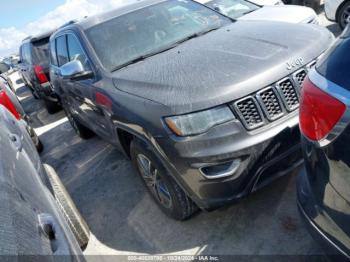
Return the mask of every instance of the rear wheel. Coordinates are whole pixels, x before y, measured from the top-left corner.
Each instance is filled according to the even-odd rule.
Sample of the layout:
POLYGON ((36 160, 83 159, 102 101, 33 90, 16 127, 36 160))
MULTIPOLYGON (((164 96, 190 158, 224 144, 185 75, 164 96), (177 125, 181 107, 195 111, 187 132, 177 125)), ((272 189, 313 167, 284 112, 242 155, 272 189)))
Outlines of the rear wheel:
POLYGON ((347 26, 349 17, 350 17, 350 1, 349 1, 345 3, 338 12, 337 18, 337 22, 343 30, 346 26, 347 26))
POLYGON ((45 99, 44 101, 45 105, 46 108, 48 113, 50 114, 54 114, 60 111, 61 109, 61 107, 55 102, 45 99))
POLYGON ((197 206, 193 202, 185 193, 172 177, 168 173, 156 156, 147 146, 138 140, 134 139, 131 143, 130 150, 132 161, 149 192, 158 205, 165 214, 177 220, 187 220, 194 212, 198 210, 197 206))
POLYGON ((83 139, 88 139, 94 136, 94 134, 91 130, 80 123, 73 115, 68 108, 64 108, 65 113, 70 123, 74 130, 77 134, 79 136, 83 139))

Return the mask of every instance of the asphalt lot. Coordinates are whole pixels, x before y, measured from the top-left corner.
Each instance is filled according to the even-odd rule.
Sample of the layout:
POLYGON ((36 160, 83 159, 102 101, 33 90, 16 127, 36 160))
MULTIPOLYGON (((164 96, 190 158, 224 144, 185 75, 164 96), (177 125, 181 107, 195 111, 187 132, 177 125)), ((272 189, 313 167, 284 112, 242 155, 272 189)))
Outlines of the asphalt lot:
MULTIPOLYGON (((295 188, 296 171, 232 206, 209 213, 201 212, 187 222, 177 222, 166 217, 151 199, 132 166, 130 161, 111 146, 97 137, 87 140, 82 140, 76 135, 62 112, 52 115, 48 115, 41 102, 32 97, 28 89, 17 81, 17 92, 26 110, 33 117, 33 124, 45 147, 42 157, 43 161, 53 166, 56 170, 91 229, 91 240, 85 252, 88 255, 121 255, 144 254, 185 254, 189 255, 200 254, 231 255, 298 255, 323 254, 321 250, 305 230, 297 212, 295 188)), ((335 33, 339 34, 338 27, 327 21, 321 13, 320 18, 322 23, 335 33)))

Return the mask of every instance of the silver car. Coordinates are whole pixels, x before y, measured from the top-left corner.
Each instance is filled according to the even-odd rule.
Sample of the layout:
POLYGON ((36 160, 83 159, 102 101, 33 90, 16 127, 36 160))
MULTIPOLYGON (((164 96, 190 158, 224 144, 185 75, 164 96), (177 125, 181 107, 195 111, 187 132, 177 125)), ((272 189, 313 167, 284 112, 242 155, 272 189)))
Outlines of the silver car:
POLYGON ((273 21, 295 23, 304 23, 319 24, 318 17, 314 10, 308 7, 299 6, 295 5, 273 5, 261 6, 246 0, 197 0, 197 2, 201 3, 231 18, 241 20, 256 20, 273 21))
MULTIPOLYGON (((89 239, 89 229, 77 210, 55 171, 48 165, 42 164, 30 137, 23 122, 19 121, 4 107, 0 104, 0 139, 1 143, 0 158, 0 256, 22 256, 24 261, 31 256, 41 256, 39 261, 56 261, 58 255, 61 261, 64 254, 66 261, 85 261, 82 255, 81 248, 85 248, 89 239)), ((31 261, 36 261, 33 257, 31 261)))

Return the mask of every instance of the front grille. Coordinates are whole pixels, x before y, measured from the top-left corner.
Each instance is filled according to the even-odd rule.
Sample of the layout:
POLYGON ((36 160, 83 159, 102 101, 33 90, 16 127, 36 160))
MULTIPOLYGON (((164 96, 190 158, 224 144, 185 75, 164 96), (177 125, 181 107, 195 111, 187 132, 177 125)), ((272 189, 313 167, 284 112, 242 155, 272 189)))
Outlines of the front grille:
POLYGON ((307 74, 306 69, 305 71, 304 69, 300 71, 295 74, 294 77, 295 81, 299 84, 300 87, 302 87, 302 85, 305 79, 307 74))
POLYGON ((244 98, 232 104, 233 109, 238 115, 244 126, 249 130, 255 129, 278 119, 287 113, 296 110, 299 106, 299 94, 300 88, 304 81, 309 70, 315 66, 315 62, 314 60, 302 69, 294 73, 288 77, 258 92, 244 98))
POLYGON ((288 111, 292 111, 298 108, 299 106, 299 99, 298 94, 294 85, 293 84, 292 80, 288 78, 279 82, 276 86, 288 111))
POLYGON ((263 115, 260 108, 256 101, 253 97, 247 97, 235 103, 234 105, 237 112, 238 113, 247 129, 254 129, 263 125, 264 124, 263 115))
POLYGON ((270 87, 268 88, 263 90, 257 93, 257 97, 259 102, 263 109, 268 119, 271 121, 275 120, 281 117, 284 113, 277 94, 274 89, 274 88, 270 87))

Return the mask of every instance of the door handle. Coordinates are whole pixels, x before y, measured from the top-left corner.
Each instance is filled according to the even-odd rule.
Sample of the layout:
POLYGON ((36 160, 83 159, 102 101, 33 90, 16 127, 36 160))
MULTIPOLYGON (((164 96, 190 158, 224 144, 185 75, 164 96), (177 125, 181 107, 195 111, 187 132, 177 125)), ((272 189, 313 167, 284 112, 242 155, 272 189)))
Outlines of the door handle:
POLYGON ((50 214, 43 213, 38 215, 39 228, 45 237, 52 243, 51 247, 53 254, 58 255, 70 255, 70 250, 66 239, 63 231, 57 222, 50 214))
POLYGON ((9 136, 10 140, 15 147, 16 147, 17 151, 21 152, 23 147, 23 145, 21 139, 18 135, 14 134, 10 134, 9 136))

